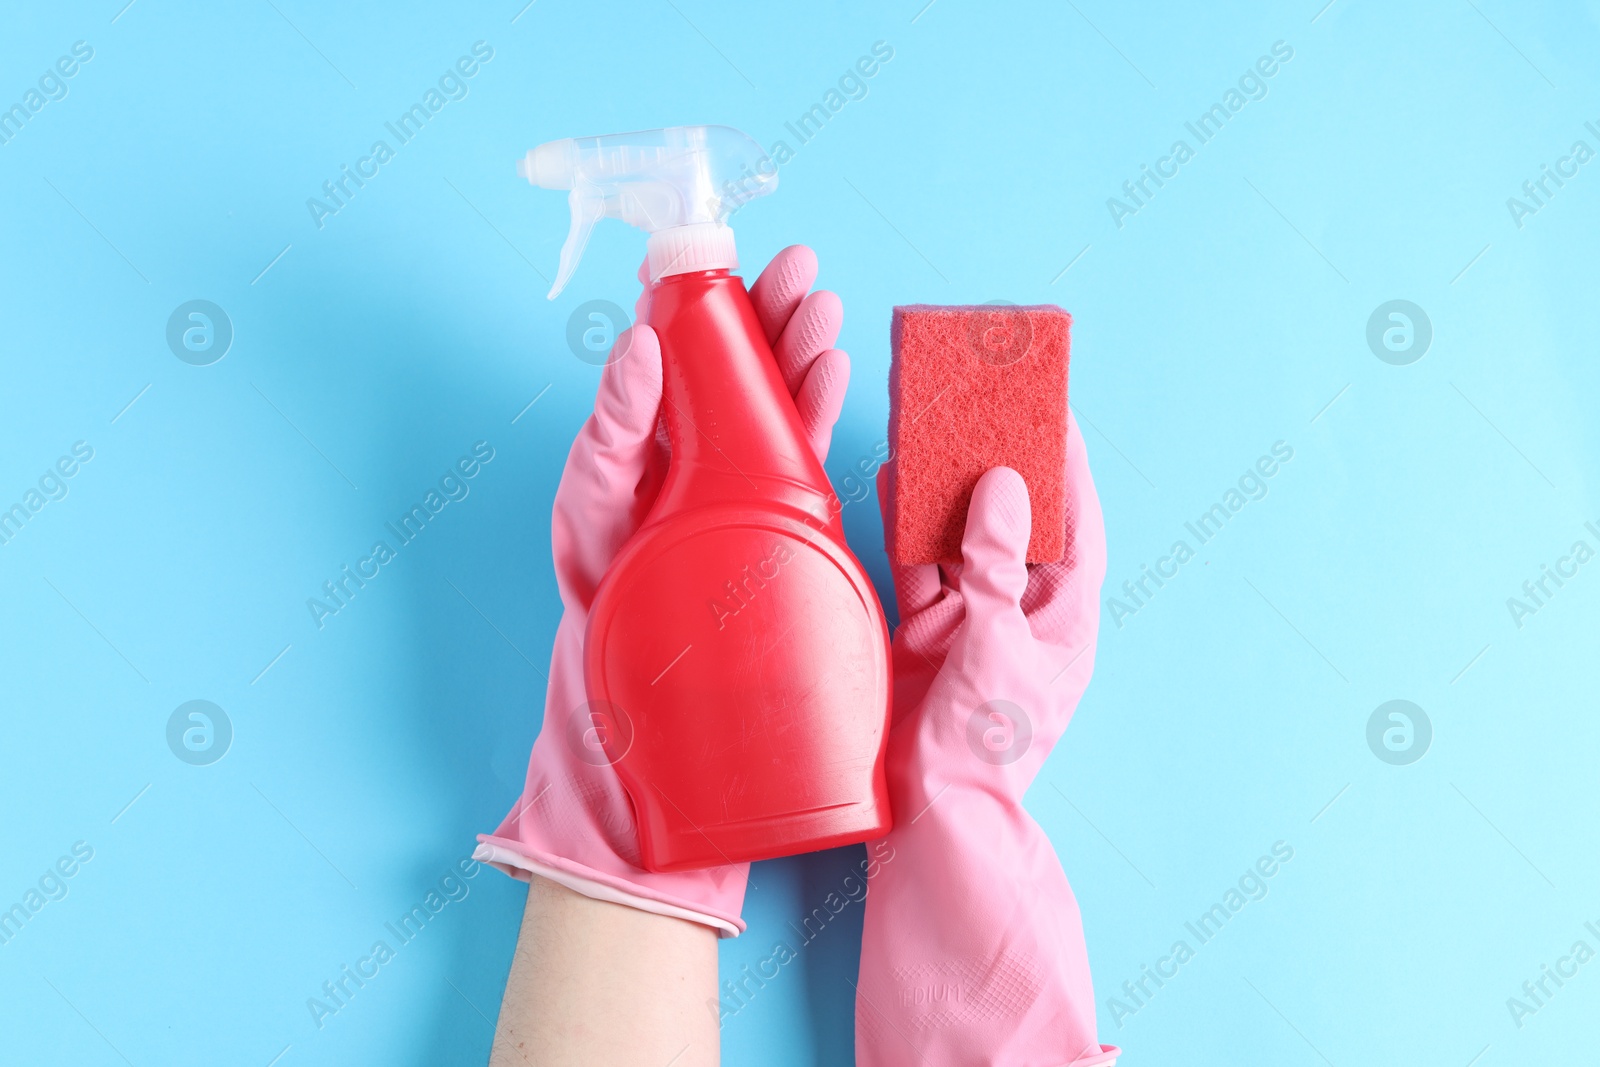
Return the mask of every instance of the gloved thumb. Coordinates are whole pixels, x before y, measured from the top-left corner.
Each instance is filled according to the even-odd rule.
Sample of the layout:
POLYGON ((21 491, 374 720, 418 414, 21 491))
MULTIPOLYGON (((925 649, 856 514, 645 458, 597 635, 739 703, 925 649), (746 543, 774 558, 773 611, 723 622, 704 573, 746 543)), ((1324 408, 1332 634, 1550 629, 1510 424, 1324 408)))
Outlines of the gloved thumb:
POLYGON ((617 337, 610 361, 602 370, 593 412, 573 442, 554 503, 551 547, 564 597, 574 606, 586 609, 599 583, 620 548, 639 525, 651 501, 640 497, 638 490, 649 469, 662 393, 662 368, 658 340, 650 326, 636 326, 617 337))
POLYGON ((962 564, 955 584, 970 620, 985 620, 1008 612, 1023 620, 1021 601, 1028 584, 1026 557, 1031 529, 1031 509, 1026 482, 1015 470, 996 466, 981 476, 972 493, 962 545, 962 564))
POLYGON ((634 465, 653 438, 662 394, 662 365, 658 339, 653 329, 645 325, 635 325, 617 336, 602 373, 596 396, 594 416, 582 431, 595 457, 634 465))

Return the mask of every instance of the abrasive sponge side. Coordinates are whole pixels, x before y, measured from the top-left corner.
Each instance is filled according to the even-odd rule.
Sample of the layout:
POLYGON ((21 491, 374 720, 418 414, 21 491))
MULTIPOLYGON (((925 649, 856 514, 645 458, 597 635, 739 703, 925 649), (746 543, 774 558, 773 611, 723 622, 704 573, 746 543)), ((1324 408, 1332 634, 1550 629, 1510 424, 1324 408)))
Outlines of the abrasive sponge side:
POLYGON ((1032 523, 1027 562, 1056 562, 1066 554, 1066 459, 1070 314, 1055 305, 910 306, 894 307, 891 326, 890 419, 889 438, 894 457, 892 507, 886 537, 891 559, 898 564, 957 563, 970 495, 979 477, 991 467, 1006 465, 1022 475, 1029 489, 1032 523))

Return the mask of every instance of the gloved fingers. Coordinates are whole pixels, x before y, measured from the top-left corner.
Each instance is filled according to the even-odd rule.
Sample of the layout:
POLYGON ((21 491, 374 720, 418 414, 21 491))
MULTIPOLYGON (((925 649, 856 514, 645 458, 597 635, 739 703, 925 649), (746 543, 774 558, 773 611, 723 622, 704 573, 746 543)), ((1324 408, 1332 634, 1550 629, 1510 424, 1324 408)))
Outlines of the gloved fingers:
POLYGON ((1100 593, 1106 567, 1106 545, 1103 518, 1087 457, 1084 440, 1075 419, 1069 417, 1067 448, 1067 475, 1066 498, 1067 550, 1063 561, 1035 566, 1022 605, 1035 637, 1050 644, 1077 650, 1093 639, 1098 627, 1100 593))
POLYGON ((894 521, 894 465, 892 461, 880 467, 877 476, 878 502, 890 560, 900 621, 902 625, 934 604, 944 592, 939 567, 935 564, 916 564, 903 566, 895 563, 891 541, 894 521))
POLYGON ((653 496, 639 490, 658 463, 655 433, 662 392, 662 368, 658 338, 649 326, 635 326, 618 336, 609 362, 603 367, 593 412, 580 430, 572 446, 555 497, 552 531, 552 550, 564 595, 575 596, 580 607, 587 607, 600 580, 616 553, 641 522, 653 496))
POLYGON ((831 441, 831 434, 841 412, 850 375, 850 363, 848 355, 840 349, 829 349, 819 355, 811 365, 795 395, 795 403, 803 429, 819 462, 825 461, 831 441))
POLYGON ((784 327, 774 347, 774 354, 782 377, 791 394, 797 393, 810 367, 822 353, 831 349, 836 344, 842 327, 843 311, 842 303, 837 295, 827 290, 820 290, 806 295, 784 327))
POLYGON ((982 475, 973 490, 962 543, 963 562, 953 581, 966 610, 968 622, 980 627, 1013 612, 1021 620, 1021 600, 1028 586, 1029 573, 1025 562, 1031 527, 1031 509, 1025 481, 1015 470, 996 466, 982 475))
POLYGON ((805 245, 792 245, 780 251, 760 274, 750 291, 750 297, 769 344, 775 346, 784 329, 817 277, 818 265, 815 253, 805 245))

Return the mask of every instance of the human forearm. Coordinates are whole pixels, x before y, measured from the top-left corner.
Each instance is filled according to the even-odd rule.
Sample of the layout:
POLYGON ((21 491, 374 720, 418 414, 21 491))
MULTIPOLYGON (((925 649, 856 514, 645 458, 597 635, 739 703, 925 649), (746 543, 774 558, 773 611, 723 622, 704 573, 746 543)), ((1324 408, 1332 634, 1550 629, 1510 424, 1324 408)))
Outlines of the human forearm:
POLYGON ((719 1033, 716 1015, 717 935, 710 927, 587 897, 535 876, 530 884, 527 905, 498 1023, 490 1067, 591 1067, 615 1064, 656 1064, 677 1067, 717 1067, 719 1033))

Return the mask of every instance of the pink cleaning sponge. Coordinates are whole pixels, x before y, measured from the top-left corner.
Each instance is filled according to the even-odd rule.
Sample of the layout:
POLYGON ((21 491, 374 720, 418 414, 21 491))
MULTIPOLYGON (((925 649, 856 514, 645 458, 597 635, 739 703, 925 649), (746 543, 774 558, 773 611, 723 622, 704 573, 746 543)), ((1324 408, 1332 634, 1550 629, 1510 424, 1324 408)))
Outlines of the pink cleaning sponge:
POLYGON ((1032 516, 1028 563, 1059 561, 1066 552, 1066 458, 1070 314, 1055 305, 988 305, 958 306, 913 305, 894 308, 891 327, 890 442, 895 460, 893 506, 886 538, 891 559, 899 565, 961 562, 960 547, 971 493, 980 475, 1000 464, 1020 472, 1028 486, 1032 516))

